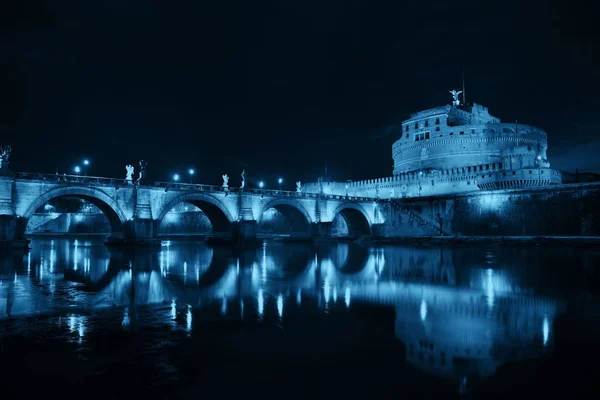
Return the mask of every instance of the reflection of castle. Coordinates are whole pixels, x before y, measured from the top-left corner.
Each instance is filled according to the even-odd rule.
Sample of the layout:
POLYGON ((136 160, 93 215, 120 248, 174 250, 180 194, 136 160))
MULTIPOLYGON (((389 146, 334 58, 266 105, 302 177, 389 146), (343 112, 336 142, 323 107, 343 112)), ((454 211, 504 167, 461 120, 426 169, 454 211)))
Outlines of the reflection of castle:
POLYGON ((304 192, 324 192, 328 194, 389 198, 394 197, 410 197, 475 191, 543 186, 562 183, 560 172, 550 169, 546 154, 547 146, 546 133, 535 127, 514 123, 503 123, 497 118, 490 115, 486 107, 473 103, 462 104, 455 98, 454 104, 422 111, 411 115, 409 119, 404 121, 397 141, 393 144, 392 151, 394 162, 393 176, 389 177, 348 183, 323 182, 303 184, 304 192))

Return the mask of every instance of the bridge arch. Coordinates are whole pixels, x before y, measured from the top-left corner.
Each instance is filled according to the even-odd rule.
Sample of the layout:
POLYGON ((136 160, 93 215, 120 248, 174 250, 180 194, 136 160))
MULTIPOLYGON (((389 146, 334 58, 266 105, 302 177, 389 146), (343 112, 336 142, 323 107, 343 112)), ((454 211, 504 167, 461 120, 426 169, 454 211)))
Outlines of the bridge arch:
POLYGON ((342 217, 347 227, 348 231, 348 235, 352 236, 359 235, 370 235, 372 222, 367 212, 361 205, 350 202, 346 202, 337 207, 333 214, 332 221, 335 221, 336 217, 342 217))
POLYGON ((182 203, 188 203, 193 205, 203 211, 211 223, 213 234, 218 234, 229 233, 231 229, 231 224, 235 221, 234 217, 225 204, 219 199, 213 195, 202 193, 185 193, 179 195, 163 206, 161 211, 158 216, 156 223, 157 230, 160 230, 160 226, 166 216, 173 208, 182 203))
POLYGON ((81 186, 73 186, 69 187, 61 187, 50 190, 44 193, 32 202, 20 217, 23 218, 23 222, 18 225, 17 237, 24 237, 28 221, 36 211, 50 201, 56 198, 65 197, 75 197, 85 200, 99 208, 108 220, 111 230, 112 236, 122 236, 124 227, 127 220, 125 215, 116 202, 109 194, 98 188, 81 186))
POLYGON ((289 231, 290 235, 299 236, 308 236, 310 232, 310 227, 312 220, 308 212, 301 202, 293 199, 281 198, 277 198, 268 202, 263 206, 257 221, 258 223, 265 222, 263 218, 266 212, 271 209, 274 209, 281 213, 285 219, 289 224, 289 231))

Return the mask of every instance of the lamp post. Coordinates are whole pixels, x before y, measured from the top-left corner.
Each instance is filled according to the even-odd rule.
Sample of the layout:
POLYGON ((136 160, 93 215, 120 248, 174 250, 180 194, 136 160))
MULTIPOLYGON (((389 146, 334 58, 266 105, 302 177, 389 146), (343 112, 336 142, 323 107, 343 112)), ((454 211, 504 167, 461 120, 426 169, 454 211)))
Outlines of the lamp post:
POLYGON ((263 190, 262 190, 264 186, 264 182, 263 181, 259 181, 258 185, 261 190, 261 199, 264 195, 263 190))
POLYGON ((193 183, 193 177, 195 174, 195 170, 192 168, 191 167, 188 171, 188 173, 190 176, 190 183, 193 183))
POLYGON ((283 182, 283 178, 278 178, 278 181, 279 191, 281 191, 281 186, 283 182))
POLYGON ((89 167, 90 163, 89 159, 84 159, 82 163, 83 163, 84 169, 83 167, 84 175, 87 175, 87 168, 89 167))
POLYGON ((176 173, 176 174, 173 175, 173 179, 176 183, 177 182, 180 180, 180 175, 176 173))
POLYGON ((75 166, 73 169, 73 170, 77 175, 80 174, 81 170, 82 169, 78 166, 75 166))

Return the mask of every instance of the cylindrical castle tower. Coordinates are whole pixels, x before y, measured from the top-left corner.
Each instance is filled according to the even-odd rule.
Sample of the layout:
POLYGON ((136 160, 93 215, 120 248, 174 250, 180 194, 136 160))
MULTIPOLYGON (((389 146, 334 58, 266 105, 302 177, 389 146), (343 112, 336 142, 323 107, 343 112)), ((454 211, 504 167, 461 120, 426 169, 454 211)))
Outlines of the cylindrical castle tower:
POLYGON ((304 192, 322 192, 326 194, 382 198, 427 196, 469 192, 473 191, 536 187, 562 183, 560 171, 551 170, 547 157, 547 136, 544 131, 535 127, 516 123, 502 123, 499 118, 490 115, 487 108, 478 104, 461 104, 457 97, 460 92, 453 91, 454 100, 452 104, 415 113, 402 123, 398 140, 392 145, 393 175, 388 177, 340 183, 330 182, 310 183, 303 186, 304 192))

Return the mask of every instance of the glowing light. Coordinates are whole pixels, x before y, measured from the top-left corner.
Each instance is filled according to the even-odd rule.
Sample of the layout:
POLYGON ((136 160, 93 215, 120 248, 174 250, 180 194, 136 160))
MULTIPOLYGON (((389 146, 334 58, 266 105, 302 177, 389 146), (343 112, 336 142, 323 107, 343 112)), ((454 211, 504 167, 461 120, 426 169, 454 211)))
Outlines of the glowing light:
POLYGON ((329 301, 331 294, 331 286, 328 279, 326 278, 324 282, 324 296, 325 304, 327 305, 329 301))
POLYGON ((548 342, 549 336, 549 322, 547 317, 545 316, 544 316, 542 329, 543 339, 543 345, 546 346, 548 342))
POLYGON ((44 210, 47 211, 52 210, 53 208, 53 206, 49 204, 45 204, 44 206, 44 210))
POLYGON ((425 321, 427 314, 427 305, 424 299, 423 299, 420 306, 420 316, 422 321, 425 321))
POLYGON ((171 314, 172 320, 175 320, 176 318, 176 302, 174 298, 171 303, 171 314))
POLYGON ((262 288, 258 290, 257 301, 257 309, 259 317, 263 318, 262 317, 264 312, 264 299, 263 292, 262 288))
POLYGON ((332 294, 333 302, 336 303, 337 301, 337 287, 336 288, 334 285, 332 294))
POLYGON ((191 168, 191 169, 188 170, 188 172, 190 175, 194 175, 195 174, 195 170, 191 168))
POLYGON ((175 181, 179 181, 180 179, 180 178, 179 174, 174 174, 173 176, 173 180, 175 181))
POLYGON ((91 163, 90 162, 88 159, 84 159, 86 160, 83 160, 83 164, 86 166, 87 166, 91 163))
POLYGON ((75 173, 79 173, 81 172, 81 168, 79 166, 75 166, 73 170, 74 170, 75 173))
POLYGON ((261 180, 258 184, 259 188, 263 188, 264 186, 264 182, 262 181, 261 180))
POLYGON ((283 179, 281 178, 278 179, 278 184, 282 184, 283 183, 283 179))
POLYGON ((349 308, 350 306, 351 295, 351 291, 349 286, 348 285, 345 289, 345 294, 344 298, 346 307, 349 308))
POLYGON ((227 298, 225 297, 223 297, 222 302, 221 313, 224 317, 227 313, 227 298))
POLYGON ((281 294, 279 294, 277 298, 277 309, 279 317, 282 318, 283 314, 283 303, 284 305, 283 299, 283 295, 281 294))
POLYGON ((188 307, 186 317, 186 328, 187 332, 191 332, 192 328, 192 318, 191 305, 188 305, 188 307))
POLYGON ((490 310, 493 309, 494 305, 495 293, 494 286, 493 271, 492 269, 486 269, 487 279, 486 291, 487 295, 487 304, 490 310))
POLYGON ((300 305, 301 304, 301 300, 302 294, 301 289, 298 289, 296 299, 297 305, 300 305))
POLYGON ((124 310, 124 314, 122 322, 122 326, 129 326, 130 322, 129 312, 128 308, 125 308, 124 310))

